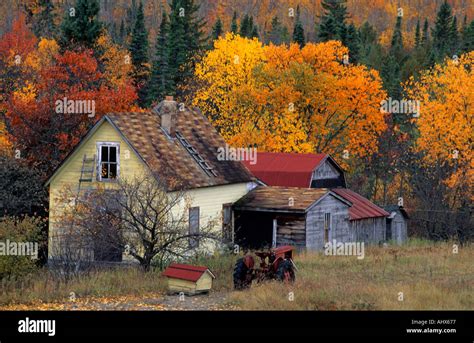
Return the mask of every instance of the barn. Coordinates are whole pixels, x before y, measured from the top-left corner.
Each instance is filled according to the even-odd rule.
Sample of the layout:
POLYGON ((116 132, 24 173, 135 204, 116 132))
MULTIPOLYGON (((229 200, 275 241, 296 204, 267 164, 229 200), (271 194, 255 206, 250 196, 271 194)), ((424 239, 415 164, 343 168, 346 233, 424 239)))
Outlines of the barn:
POLYGON ((295 187, 306 188, 346 188, 346 182, 344 172, 337 162, 329 155, 325 154, 304 154, 280 153, 258 152, 256 163, 246 160, 242 161, 251 172, 257 178, 263 183, 269 186, 295 187))
POLYGON ((368 215, 367 211, 379 211, 379 217, 383 220, 388 213, 379 208, 367 207, 367 203, 361 203, 355 196, 356 206, 333 190, 322 188, 313 189, 309 188, 266 186, 259 186, 237 201, 233 206, 235 222, 235 232, 234 241, 242 247, 254 249, 256 248, 292 245, 300 249, 321 250, 327 242, 356 242, 377 243, 385 239, 385 230, 378 231, 378 221, 371 219, 366 221, 364 215, 368 215))
MULTIPOLYGON (((248 161, 244 161, 246 166, 262 184, 271 187, 296 187, 304 189, 312 189, 331 194, 346 204, 350 204, 347 209, 345 222, 332 219, 338 217, 338 207, 329 207, 325 209, 324 215, 330 217, 328 224, 318 225, 313 229, 324 235, 327 225, 334 235, 342 239, 347 239, 368 244, 378 244, 387 240, 387 219, 390 214, 361 195, 347 188, 344 171, 331 156, 324 154, 262 153, 258 153, 257 163, 251 165, 248 161)), ((310 239, 306 241, 305 246, 309 248, 320 248, 322 240, 318 239, 314 242, 310 239)), ((313 231, 312 222, 306 222, 306 233, 313 231)), ((249 225, 244 215, 240 225, 249 225)), ((247 194, 243 199, 248 199, 251 195, 247 194)), ((303 246, 299 240, 297 246, 303 246)), ((293 244, 289 242, 285 244, 293 244)))

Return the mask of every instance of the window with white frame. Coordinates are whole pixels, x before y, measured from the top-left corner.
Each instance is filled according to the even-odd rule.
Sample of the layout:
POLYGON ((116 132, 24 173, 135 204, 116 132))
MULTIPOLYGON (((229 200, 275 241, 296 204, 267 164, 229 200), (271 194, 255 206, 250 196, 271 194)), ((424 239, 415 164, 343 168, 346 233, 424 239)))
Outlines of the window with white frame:
POLYGON ((120 158, 119 143, 107 142, 97 142, 98 158, 98 171, 97 175, 99 181, 106 181, 115 180, 119 176, 120 164, 120 158))

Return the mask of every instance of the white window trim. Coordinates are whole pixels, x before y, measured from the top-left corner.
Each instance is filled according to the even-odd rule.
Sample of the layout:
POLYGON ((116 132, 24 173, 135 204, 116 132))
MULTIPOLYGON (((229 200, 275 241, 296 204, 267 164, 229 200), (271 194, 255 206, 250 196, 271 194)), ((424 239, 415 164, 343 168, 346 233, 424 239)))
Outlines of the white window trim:
POLYGON ((118 142, 107 142, 101 141, 96 143, 97 153, 97 180, 101 182, 116 182, 120 175, 120 143, 118 142), (102 167, 101 169, 102 160, 101 151, 103 150, 100 148, 104 146, 115 147, 116 147, 117 151, 117 177, 114 179, 102 179, 101 173, 102 167))

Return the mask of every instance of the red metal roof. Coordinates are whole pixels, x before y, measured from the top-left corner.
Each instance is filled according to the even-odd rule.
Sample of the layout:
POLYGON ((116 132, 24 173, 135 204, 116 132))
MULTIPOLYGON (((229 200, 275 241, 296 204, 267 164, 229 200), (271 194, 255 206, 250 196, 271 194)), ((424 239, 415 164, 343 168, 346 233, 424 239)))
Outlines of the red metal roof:
POLYGON ((338 189, 332 189, 333 192, 352 203, 352 205, 349 209, 350 220, 356 220, 360 219, 378 217, 383 217, 391 215, 381 208, 377 206, 362 196, 348 189, 336 188, 338 189))
MULTIPOLYGON (((172 263, 167 268, 162 275, 168 277, 180 279, 195 282, 209 269, 203 266, 196 266, 188 265, 184 264, 172 263)), ((209 271, 213 278, 215 276, 209 271)))
POLYGON ((242 161, 245 165, 253 174, 267 185, 289 187, 302 187, 306 188, 310 187, 313 170, 328 156, 325 154, 305 154, 283 153, 278 153, 258 152, 256 163, 252 165, 249 160, 242 161))

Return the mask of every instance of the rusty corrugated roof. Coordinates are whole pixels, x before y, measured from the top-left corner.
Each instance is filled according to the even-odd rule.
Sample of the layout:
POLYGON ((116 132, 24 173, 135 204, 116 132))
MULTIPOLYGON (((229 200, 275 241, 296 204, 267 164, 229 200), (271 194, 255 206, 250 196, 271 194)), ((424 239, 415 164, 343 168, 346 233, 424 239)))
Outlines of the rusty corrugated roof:
POLYGON ((242 161, 245 165, 252 173, 256 177, 268 185, 274 186, 293 187, 310 187, 313 171, 329 156, 325 154, 306 154, 257 152, 257 160, 255 164, 251 164, 251 161, 242 161))
POLYGON ((389 216, 390 214, 370 201, 359 194, 348 189, 336 188, 338 189, 332 189, 333 192, 352 203, 352 205, 349 210, 350 220, 356 220, 368 218, 381 217, 389 216))

